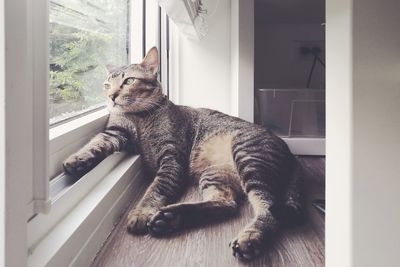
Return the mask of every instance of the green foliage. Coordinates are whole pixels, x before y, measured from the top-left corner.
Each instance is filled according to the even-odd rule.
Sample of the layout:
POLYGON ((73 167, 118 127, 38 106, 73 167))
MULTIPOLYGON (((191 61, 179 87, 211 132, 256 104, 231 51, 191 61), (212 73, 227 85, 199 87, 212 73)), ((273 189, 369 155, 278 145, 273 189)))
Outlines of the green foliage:
POLYGON ((102 79, 104 76, 104 71, 102 67, 104 59, 103 55, 110 37, 105 34, 85 31, 57 24, 51 24, 50 60, 50 98, 53 103, 62 102, 87 102, 91 96, 94 88, 90 88, 93 84, 92 80, 102 79))

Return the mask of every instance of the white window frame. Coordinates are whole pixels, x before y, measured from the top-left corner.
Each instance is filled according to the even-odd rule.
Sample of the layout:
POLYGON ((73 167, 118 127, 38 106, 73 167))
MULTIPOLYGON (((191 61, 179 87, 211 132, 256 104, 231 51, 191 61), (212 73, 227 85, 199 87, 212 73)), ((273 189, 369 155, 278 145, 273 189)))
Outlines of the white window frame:
MULTIPOLYGON (((159 8, 156 0, 148 1, 146 6, 145 0, 132 0, 130 8, 130 13, 134 16, 141 16, 137 19, 142 23, 133 23, 131 28, 132 32, 138 31, 143 37, 143 41, 137 39, 131 33, 131 46, 129 49, 129 56, 131 63, 136 63, 141 61, 145 54, 151 47, 155 46, 159 49, 161 66, 160 67, 160 79, 163 86, 164 93, 167 94, 168 86, 168 67, 169 41, 167 32, 168 30, 167 17, 165 13, 159 8), (153 18, 158 17, 157 21, 151 25, 156 27, 146 28, 149 23, 149 17, 153 18), (142 8, 146 12, 137 12, 142 8), (147 9, 151 7, 151 12, 147 9), (153 38, 148 37, 153 34, 153 38), (147 42, 152 39, 152 43, 147 42), (143 51, 139 54, 137 51, 143 51), (153 2, 152 6, 148 5, 153 2), (136 48, 133 51, 132 47, 136 48)), ((67 122, 51 128, 49 131, 49 164, 48 171, 50 178, 53 178, 62 172, 62 161, 75 152, 86 143, 97 133, 101 132, 108 118, 108 111, 104 108, 78 118, 73 119, 67 122)), ((30 215, 32 216, 35 211, 33 209, 30 215)))
MULTIPOLYGON (((28 0, 6 0, 6 10, 16 17, 23 9, 27 15, 17 25, 11 15, 6 18, 6 35, 9 47, 18 42, 21 35, 25 37, 20 46, 16 46, 6 52, 6 76, 11 72, 18 73, 18 66, 26 66, 25 79, 21 80, 18 75, 11 75, 7 85, 14 88, 26 88, 26 102, 22 110, 25 114, 32 114, 32 117, 20 115, 21 120, 13 125, 9 122, 13 112, 21 112, 18 95, 12 92, 7 95, 7 104, 11 105, 5 113, 7 131, 19 131, 26 139, 18 140, 19 135, 6 139, 12 141, 9 145, 16 145, 13 152, 7 158, 12 161, 14 155, 25 153, 29 164, 20 169, 16 167, 13 175, 23 179, 11 186, 14 192, 18 192, 19 186, 24 183, 29 196, 37 196, 36 200, 27 203, 19 200, 13 206, 21 202, 21 206, 16 216, 9 216, 8 220, 19 218, 25 224, 16 224, 7 229, 15 229, 9 246, 11 266, 44 266, 58 264, 65 266, 74 262, 89 263, 108 235, 119 216, 124 210, 132 197, 131 192, 136 180, 142 175, 140 157, 136 156, 127 156, 123 153, 116 153, 103 161, 94 169, 76 182, 65 186, 65 176, 60 175, 50 181, 50 177, 60 172, 61 162, 69 155, 77 150, 93 136, 103 129, 108 117, 108 110, 102 109, 53 127, 49 131, 48 116, 48 37, 49 13, 48 0, 37 0, 34 5, 28 0), (12 62, 11 58, 15 59, 21 57, 23 62, 12 62), (74 246, 76 250, 62 249, 67 246, 74 246), (81 233, 82 229, 88 227, 92 230, 81 233), (24 261, 23 265, 13 264, 24 261), (31 82, 32 86, 27 86, 27 82, 31 82), (20 234, 15 237, 15 232, 20 234)), ((168 64, 168 52, 163 51, 162 34, 158 42, 162 64, 168 64)), ((145 6, 145 0, 133 0, 130 9, 131 14, 137 13, 137 6, 145 6)), ((144 43, 136 38, 130 44, 144 52, 144 43)), ((130 52, 129 57, 136 64, 144 55, 130 52)), ((12 196, 9 200, 21 198, 21 190, 18 195, 12 196)), ((168 77, 162 77, 163 82, 168 84, 168 77)), ((17 162, 24 162, 24 157, 20 157, 17 162)), ((167 29, 160 24, 159 29, 167 29)), ((10 167, 8 173, 14 170, 10 167)), ((145 32, 144 26, 141 32, 145 32)))
POLYGON ((164 9, 160 8, 160 25, 159 48, 160 60, 161 58, 160 65, 160 78, 163 89, 163 93, 169 98, 170 86, 170 50, 169 19, 164 9))

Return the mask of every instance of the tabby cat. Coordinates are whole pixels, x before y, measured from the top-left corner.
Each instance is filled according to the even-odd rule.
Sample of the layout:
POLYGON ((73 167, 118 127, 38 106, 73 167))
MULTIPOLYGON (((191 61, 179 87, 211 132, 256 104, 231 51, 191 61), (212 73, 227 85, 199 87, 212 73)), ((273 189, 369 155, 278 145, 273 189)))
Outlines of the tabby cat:
POLYGON ((128 150, 141 154, 145 166, 154 179, 138 205, 129 213, 127 229, 133 234, 150 232, 154 236, 164 235, 177 230, 195 225, 201 222, 205 223, 230 216, 237 212, 239 200, 246 195, 254 211, 254 218, 238 235, 230 244, 234 255, 243 260, 249 260, 259 255, 263 246, 277 230, 285 218, 295 220, 301 216, 301 178, 297 161, 284 142, 265 128, 214 110, 175 105, 163 95, 161 86, 157 79, 159 65, 157 48, 152 48, 140 64, 134 64, 111 70, 104 84, 110 115, 105 130, 93 138, 90 142, 64 162, 64 169, 69 174, 79 176, 84 174, 109 155, 117 151, 128 150), (191 180, 198 184, 202 194, 203 201, 172 204, 179 198, 191 180))

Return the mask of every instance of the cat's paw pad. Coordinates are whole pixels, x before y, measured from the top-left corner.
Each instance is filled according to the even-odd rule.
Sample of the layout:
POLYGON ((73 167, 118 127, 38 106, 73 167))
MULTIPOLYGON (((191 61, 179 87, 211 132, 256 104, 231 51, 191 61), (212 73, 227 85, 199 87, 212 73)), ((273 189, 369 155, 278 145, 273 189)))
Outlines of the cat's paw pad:
POLYGON ((81 176, 85 174, 94 167, 97 163, 96 157, 91 153, 89 152, 85 152, 87 153, 76 154, 72 155, 64 161, 63 166, 66 173, 75 176, 81 176))
POLYGON ((127 230, 131 233, 134 234, 143 234, 147 233, 147 224, 152 216, 152 214, 148 212, 146 212, 132 211, 128 216, 127 230))
POLYGON ((287 224, 285 225, 292 226, 297 226, 302 224, 306 222, 307 217, 303 207, 300 202, 290 201, 290 200, 286 202, 285 208, 283 211, 283 216, 282 221, 287 224))
POLYGON ((228 244, 232 249, 233 253, 233 257, 234 256, 241 260, 247 261, 252 260, 261 254, 262 244, 258 234, 253 235, 252 237, 252 233, 243 233, 238 236, 240 237, 238 237, 228 244))
POLYGON ((171 211, 158 211, 151 219, 148 223, 147 226, 151 234, 157 236, 168 234, 176 230, 180 227, 180 216, 177 214, 171 211))

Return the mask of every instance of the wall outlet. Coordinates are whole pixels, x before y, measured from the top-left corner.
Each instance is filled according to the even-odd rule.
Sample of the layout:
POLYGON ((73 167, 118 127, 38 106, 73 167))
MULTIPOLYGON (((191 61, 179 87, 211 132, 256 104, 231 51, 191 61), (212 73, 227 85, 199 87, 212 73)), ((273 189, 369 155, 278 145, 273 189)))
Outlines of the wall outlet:
POLYGON ((315 45, 316 46, 302 46, 300 47, 300 51, 301 55, 307 55, 311 54, 313 55, 317 54, 321 54, 322 50, 320 47, 315 45))
POLYGON ((295 41, 295 45, 296 53, 300 54, 302 56, 307 56, 317 54, 321 56, 324 54, 325 41, 324 40, 320 40, 300 41, 296 40, 298 41, 295 41))

